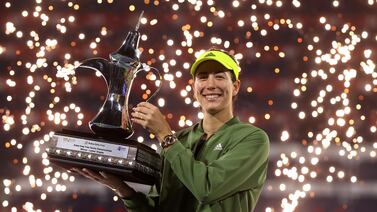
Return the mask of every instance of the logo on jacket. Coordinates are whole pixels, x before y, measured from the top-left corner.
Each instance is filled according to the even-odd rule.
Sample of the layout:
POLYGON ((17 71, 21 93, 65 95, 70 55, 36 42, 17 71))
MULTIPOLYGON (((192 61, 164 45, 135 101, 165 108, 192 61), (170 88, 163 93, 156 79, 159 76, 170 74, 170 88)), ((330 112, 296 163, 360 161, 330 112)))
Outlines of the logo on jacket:
POLYGON ((221 143, 220 143, 218 144, 217 144, 213 150, 216 151, 221 151, 223 148, 221 143))

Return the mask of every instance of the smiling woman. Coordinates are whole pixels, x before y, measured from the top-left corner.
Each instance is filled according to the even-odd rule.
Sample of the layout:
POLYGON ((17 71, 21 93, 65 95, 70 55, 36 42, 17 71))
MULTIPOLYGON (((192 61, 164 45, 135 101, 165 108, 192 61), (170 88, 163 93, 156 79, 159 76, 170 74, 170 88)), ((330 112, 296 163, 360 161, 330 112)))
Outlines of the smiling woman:
POLYGON ((264 131, 254 126, 242 122, 233 115, 233 106, 232 102, 240 89, 239 70, 238 63, 227 53, 220 50, 209 50, 198 57, 192 66, 191 73, 194 79, 193 89, 194 95, 202 109, 203 114, 203 120, 188 128, 181 130, 174 134, 170 133, 170 127, 157 108, 149 103, 140 103, 134 110, 134 121, 155 134, 163 146, 162 155, 165 162, 163 167, 161 183, 155 186, 148 195, 140 193, 128 192, 129 196, 121 194, 128 209, 135 211, 240 211, 253 211, 266 179, 269 149, 269 139, 264 131), (138 119, 138 112, 143 114, 144 120, 138 119))
POLYGON ((194 85, 193 84, 194 95, 197 100, 200 104, 204 114, 208 113, 213 115, 217 113, 221 116, 233 116, 233 112, 232 101, 233 97, 236 96, 239 91, 240 85, 240 80, 232 81, 232 71, 227 69, 220 63, 214 60, 207 60, 199 64, 195 72, 194 85))

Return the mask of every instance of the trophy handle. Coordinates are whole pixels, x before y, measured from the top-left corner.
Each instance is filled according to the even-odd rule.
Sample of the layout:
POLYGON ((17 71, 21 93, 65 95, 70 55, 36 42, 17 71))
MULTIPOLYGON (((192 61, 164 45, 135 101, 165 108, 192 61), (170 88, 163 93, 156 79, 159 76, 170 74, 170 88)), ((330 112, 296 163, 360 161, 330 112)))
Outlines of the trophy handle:
POLYGON ((81 68, 92 69, 90 70, 98 71, 100 72, 102 76, 105 80, 107 86, 108 86, 109 80, 109 66, 111 65, 106 59, 102 58, 92 58, 90 59, 85 60, 75 69, 81 68))
POLYGON ((146 101, 146 102, 150 101, 151 97, 152 98, 158 93, 162 86, 162 75, 161 75, 159 70, 155 68, 144 63, 142 63, 142 68, 137 70, 134 75, 136 76, 140 71, 147 71, 151 70, 155 72, 159 77, 160 83, 157 89, 146 101))

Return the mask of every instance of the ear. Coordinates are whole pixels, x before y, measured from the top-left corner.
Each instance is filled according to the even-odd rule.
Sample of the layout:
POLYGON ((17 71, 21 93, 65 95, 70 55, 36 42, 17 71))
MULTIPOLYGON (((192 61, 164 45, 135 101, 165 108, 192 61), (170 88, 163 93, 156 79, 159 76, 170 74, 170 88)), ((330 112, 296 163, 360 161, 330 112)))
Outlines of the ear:
POLYGON ((233 82, 233 91, 232 95, 235 96, 237 95, 240 89, 240 84, 241 84, 240 80, 235 80, 237 81, 233 82))
POLYGON ((195 90, 195 80, 194 83, 191 84, 191 87, 193 92, 193 96, 196 101, 197 99, 197 98, 195 90))

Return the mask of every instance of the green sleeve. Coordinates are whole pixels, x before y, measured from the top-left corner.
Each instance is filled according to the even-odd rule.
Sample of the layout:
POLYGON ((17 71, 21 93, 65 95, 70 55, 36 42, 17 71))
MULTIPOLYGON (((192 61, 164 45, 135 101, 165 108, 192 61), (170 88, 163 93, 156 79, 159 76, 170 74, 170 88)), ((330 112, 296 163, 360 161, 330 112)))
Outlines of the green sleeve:
POLYGON ((164 153, 167 160, 171 164, 171 168, 179 179, 192 193, 202 204, 209 204, 214 201, 227 197, 241 190, 249 189, 259 187, 263 184, 266 176, 260 176, 266 173, 269 150, 269 144, 267 135, 261 130, 258 130, 244 137, 241 141, 222 156, 216 160, 208 164, 195 160, 191 151, 187 149, 179 142, 175 143, 164 153), (247 184, 248 188, 244 188, 245 184, 247 184))
POLYGON ((152 186, 152 187, 148 195, 138 191, 132 199, 122 199, 127 209, 127 211, 134 212, 151 212, 156 211, 158 202, 158 197, 157 192, 155 186, 152 186))

